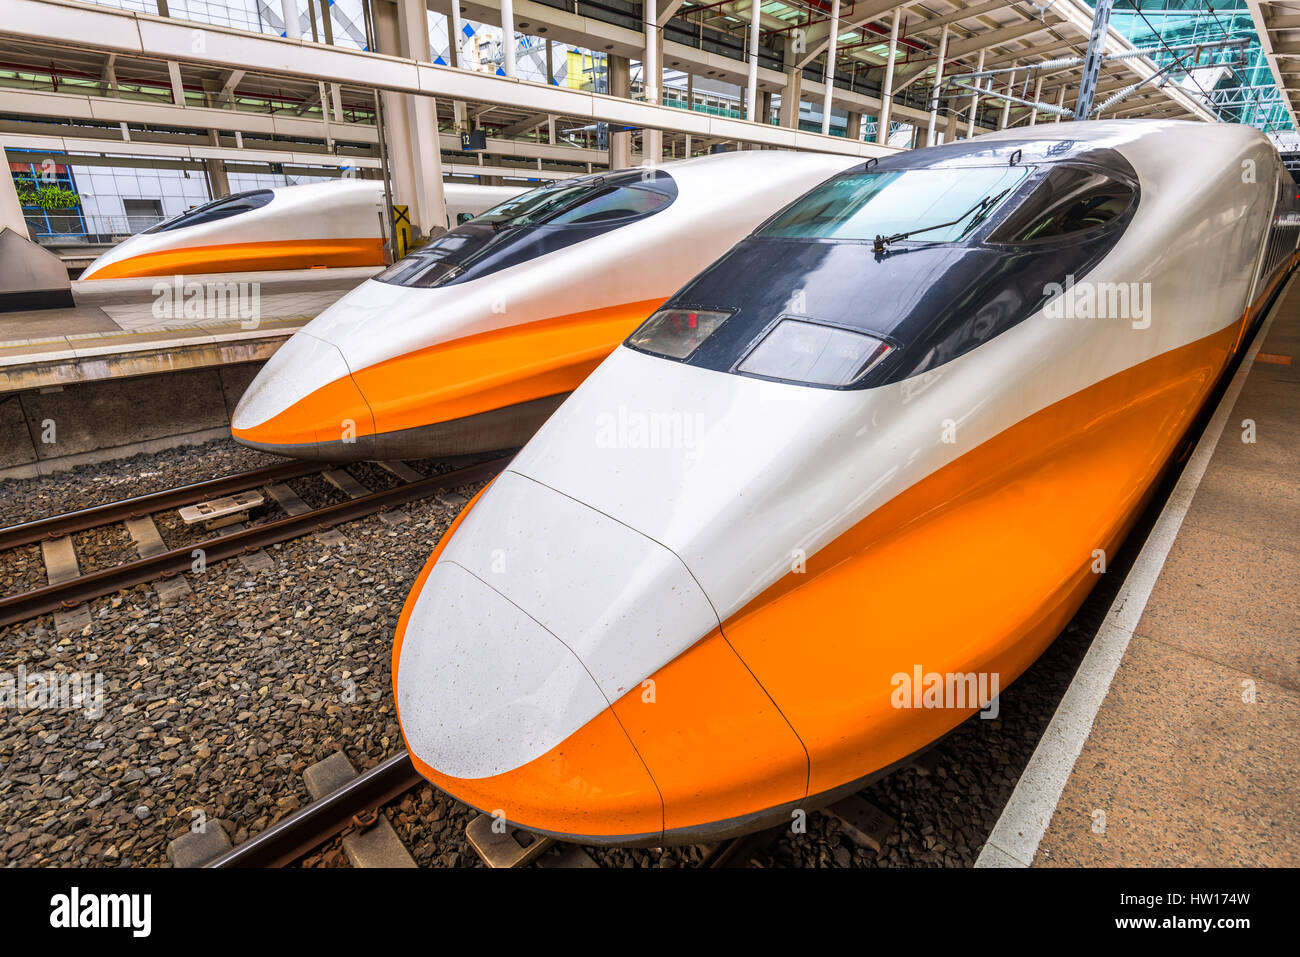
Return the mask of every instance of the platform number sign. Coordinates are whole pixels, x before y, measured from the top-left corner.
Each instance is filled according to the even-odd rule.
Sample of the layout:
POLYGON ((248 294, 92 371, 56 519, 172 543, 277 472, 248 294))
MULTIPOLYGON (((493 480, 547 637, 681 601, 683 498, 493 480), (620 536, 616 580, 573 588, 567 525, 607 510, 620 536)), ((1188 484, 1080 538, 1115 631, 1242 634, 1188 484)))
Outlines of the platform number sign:
POLYGON ((482 130, 474 130, 461 133, 461 148, 463 152, 485 151, 487 147, 486 142, 486 132, 482 130))

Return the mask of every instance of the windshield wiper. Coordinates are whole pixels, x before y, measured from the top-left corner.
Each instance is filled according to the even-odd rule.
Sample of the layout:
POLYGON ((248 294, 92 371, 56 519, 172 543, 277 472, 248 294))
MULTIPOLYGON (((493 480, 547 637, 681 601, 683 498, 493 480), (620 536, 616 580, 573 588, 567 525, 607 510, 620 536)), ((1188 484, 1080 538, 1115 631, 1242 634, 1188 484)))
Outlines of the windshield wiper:
POLYGON ((985 212, 993 207, 1009 190, 1009 188, 993 196, 986 196, 960 216, 952 221, 897 233, 890 236, 876 235, 873 245, 873 252, 878 253, 883 253, 887 245, 920 233, 946 228, 960 223, 973 214, 985 212))

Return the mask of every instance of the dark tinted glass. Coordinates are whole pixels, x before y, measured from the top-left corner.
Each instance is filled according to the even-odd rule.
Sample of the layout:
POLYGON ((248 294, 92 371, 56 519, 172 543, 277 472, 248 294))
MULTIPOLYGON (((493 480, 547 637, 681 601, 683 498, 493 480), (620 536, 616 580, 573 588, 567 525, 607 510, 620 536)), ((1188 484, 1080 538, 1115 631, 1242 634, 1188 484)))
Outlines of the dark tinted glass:
POLYGON ((661 192, 634 187, 614 187, 599 191, 549 220, 549 225, 586 224, 639 216, 655 212, 669 205, 671 198, 661 192))
POLYGON ((259 190, 236 194, 202 205, 156 225, 145 231, 151 233, 189 227, 219 220, 260 208, 268 204, 275 194, 270 190, 259 190))
POLYGON ((399 285, 429 288, 474 280, 559 250, 655 214, 673 203, 678 189, 668 173, 658 171, 615 173, 570 180, 521 194, 428 243, 375 277, 378 281, 399 285))
POLYGON ((1103 225, 1124 213, 1132 203, 1134 195, 1132 188, 1099 172, 1076 167, 1058 166, 1050 171, 1028 197, 990 237, 989 242, 1008 243, 1022 243, 1055 238, 1103 225))
POLYGON ((601 191, 603 181, 598 177, 593 179, 584 177, 576 180, 562 181, 532 190, 511 198, 474 218, 474 222, 499 226, 525 226, 539 223, 587 195, 601 191))
POLYGON ((657 171, 649 183, 642 182, 639 177, 619 177, 631 182, 611 182, 608 174, 564 181, 536 189, 512 198, 475 218, 473 222, 497 226, 576 225, 593 224, 651 214, 669 206, 676 194, 676 188, 668 175, 657 171))

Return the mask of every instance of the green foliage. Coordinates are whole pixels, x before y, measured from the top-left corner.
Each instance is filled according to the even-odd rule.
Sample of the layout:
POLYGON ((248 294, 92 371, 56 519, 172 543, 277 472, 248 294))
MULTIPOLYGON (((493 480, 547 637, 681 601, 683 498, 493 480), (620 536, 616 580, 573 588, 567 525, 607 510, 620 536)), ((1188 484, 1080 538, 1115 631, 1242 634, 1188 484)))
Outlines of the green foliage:
POLYGON ((15 177, 15 185, 20 204, 25 207, 36 207, 43 210, 70 209, 79 206, 80 198, 78 193, 55 184, 41 183, 31 176, 15 177))

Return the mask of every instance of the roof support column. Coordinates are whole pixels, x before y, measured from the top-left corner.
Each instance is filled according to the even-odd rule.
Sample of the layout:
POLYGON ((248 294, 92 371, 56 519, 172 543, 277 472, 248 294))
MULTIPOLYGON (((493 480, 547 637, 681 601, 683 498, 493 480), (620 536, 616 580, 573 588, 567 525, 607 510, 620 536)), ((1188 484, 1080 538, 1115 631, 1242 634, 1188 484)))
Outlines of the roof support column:
POLYGON ((882 92, 882 107, 878 119, 876 140, 877 144, 887 144, 888 140, 890 119, 892 110, 892 92, 901 14, 901 7, 894 10, 891 25, 887 62, 884 74, 882 92))
POLYGON ((503 51, 504 60, 503 67, 506 77, 512 77, 516 76, 515 53, 515 36, 513 6, 513 0, 500 0, 503 51))
POLYGON ((837 48, 837 35, 839 31, 840 15, 840 0, 833 0, 830 30, 824 75, 825 90, 823 103, 821 131, 823 135, 829 134, 831 118, 832 96, 834 84, 834 77, 837 48))
POLYGON ((178 62, 173 60, 168 60, 167 63, 169 74, 173 103, 178 106, 185 106, 186 104, 180 68, 178 62))
MULTIPOLYGON (((999 126, 999 129, 1005 129, 1009 121, 1009 114, 1011 103, 1011 99, 1004 99, 999 126)), ((1009 98, 1013 94, 1014 90, 1014 78, 1015 74, 1014 69, 1008 74, 1006 94, 1009 98)), ((1013 68, 1019 64, 1013 62, 1013 68)))
MULTIPOLYGON (((970 106, 970 113, 967 130, 967 137, 968 139, 974 136, 976 127, 977 115, 980 97, 978 93, 973 93, 971 97, 970 106)), ((986 50, 980 49, 977 64, 977 73, 982 71, 984 67, 986 50)), ((981 79, 977 79, 975 85, 980 86, 981 79)))
MULTIPOLYGON (((1064 105, 1066 89, 1063 83, 1058 92, 1057 106, 1063 108, 1064 105)), ((1061 122, 1063 117, 1061 113, 1058 113, 1055 118, 1055 122, 1061 122)))
MULTIPOLYGON (((608 69, 609 92, 612 96, 627 98, 630 93, 630 70, 628 58, 611 54, 607 57, 608 69)), ((631 166, 631 132, 615 132, 611 130, 608 135, 609 143, 609 166, 611 170, 623 169, 631 166)))
MULTIPOLYGON (((659 104, 662 81, 661 56, 661 32, 657 24, 658 12, 658 0, 644 0, 643 7, 645 42, 645 51, 643 59, 643 89, 646 103, 659 104)), ((644 128, 642 132, 642 143, 643 165, 658 165, 662 160, 663 133, 659 129, 644 128)))
POLYGON ((221 159, 205 159, 203 163, 209 188, 210 199, 215 200, 230 195, 230 186, 224 163, 221 159))
POLYGON ((460 0, 433 0, 431 7, 434 11, 442 14, 446 19, 449 52, 448 57, 449 66, 462 68, 460 44, 464 39, 463 24, 460 7, 460 0))
POLYGON ((749 34, 747 94, 747 119, 752 122, 756 121, 759 113, 757 99, 758 48, 761 18, 760 14, 761 0, 751 0, 751 21, 749 34))
POLYGON ((289 39, 301 39, 301 29, 296 0, 282 0, 281 7, 285 30, 285 36, 289 39))
POLYGON ((1032 99, 1035 106, 1031 107, 1030 112, 1029 126, 1036 126, 1038 112, 1036 104, 1040 102, 1043 82, 1043 77, 1040 75, 1036 78, 1032 99))
POLYGON ((112 97, 118 97, 120 93, 116 75, 115 66, 116 54, 109 54, 106 58, 102 76, 101 90, 104 95, 112 97))
MULTIPOLYGON (((461 13, 460 0, 443 0, 444 5, 441 10, 447 18, 449 49, 449 62, 452 67, 463 68, 461 45, 464 39, 464 25, 461 13)), ((462 132, 468 129, 467 107, 463 100, 453 100, 453 111, 454 127, 457 132, 462 132)), ((548 66, 549 64, 549 40, 548 42, 548 66)))
POLYGON ((787 37, 785 44, 785 83, 782 89, 779 118, 780 127, 794 129, 798 128, 800 109, 802 78, 802 70, 795 65, 796 54, 793 49, 791 40, 787 37))
POLYGON ((926 146, 935 146, 935 132, 939 107, 939 94, 943 78, 944 62, 946 58, 950 24, 944 24, 942 29, 933 89, 930 114, 927 127, 926 146))
MULTIPOLYGON (((210 198, 215 200, 230 195, 231 191, 224 160, 219 159, 205 159, 204 165, 209 187, 210 198)), ((209 129, 209 143, 213 146, 221 147, 220 132, 215 129, 209 129)))
MULTIPOLYGON (((427 96, 384 93, 386 125, 389 142, 389 160, 393 168, 394 202, 409 206, 410 221, 426 236, 436 235, 448 229, 448 216, 445 201, 440 145, 435 99, 427 96)), ((374 12, 382 52, 393 52, 408 58, 428 59, 430 46, 425 0, 401 0, 395 5, 375 3, 374 12)))
MULTIPOLYGON (((324 42, 328 45, 334 45, 332 17, 332 0, 319 0, 319 5, 321 13, 321 18, 324 42)), ((308 6, 310 11, 313 0, 308 0, 308 6)))

